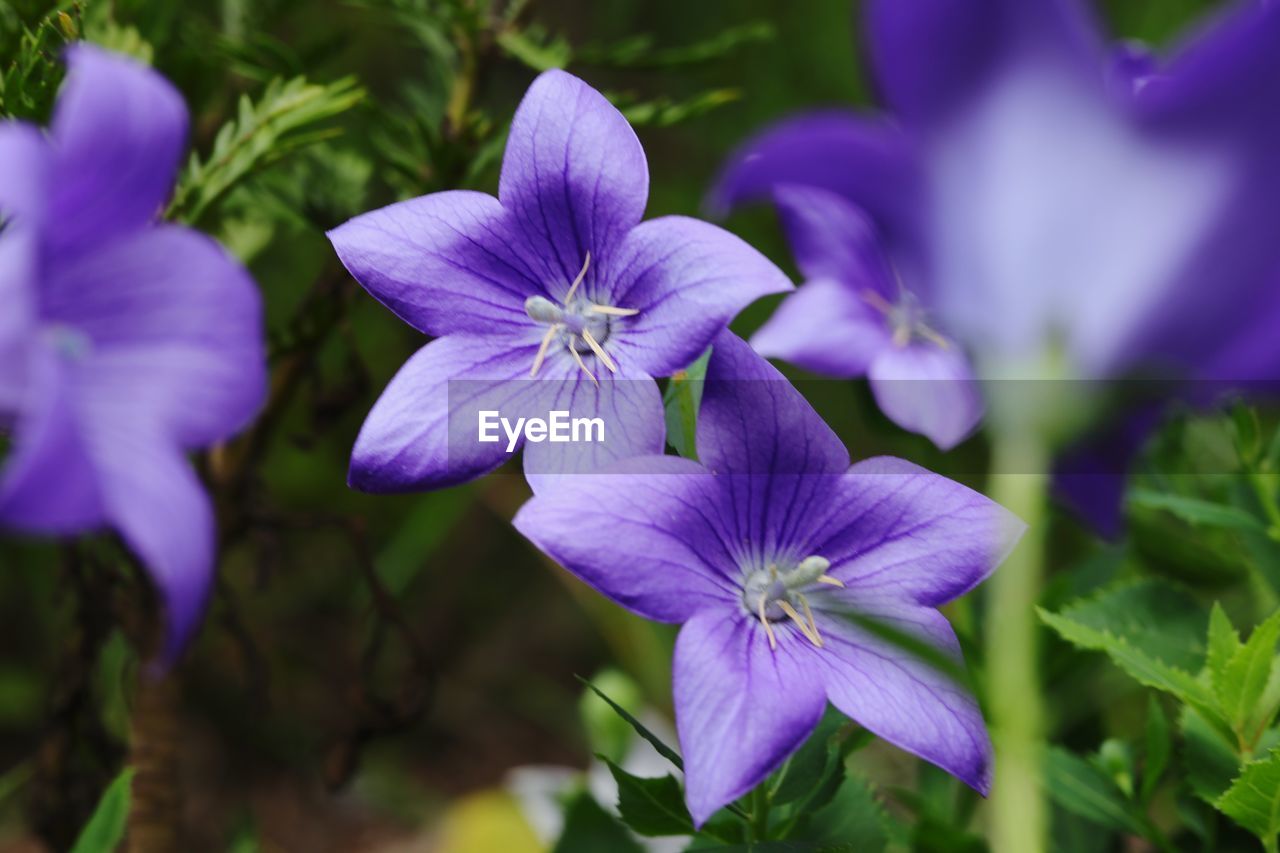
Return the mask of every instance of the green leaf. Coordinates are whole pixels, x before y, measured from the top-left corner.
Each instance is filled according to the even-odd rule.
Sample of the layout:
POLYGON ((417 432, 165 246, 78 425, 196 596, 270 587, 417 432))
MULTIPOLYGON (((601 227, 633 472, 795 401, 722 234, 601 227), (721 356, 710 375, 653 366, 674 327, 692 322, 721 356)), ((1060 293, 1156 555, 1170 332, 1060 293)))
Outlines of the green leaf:
POLYGON ((1135 488, 1129 495, 1129 502, 1139 508, 1164 510, 1193 525, 1224 528, 1266 534, 1267 527, 1260 520, 1243 509, 1188 496, 1135 488))
POLYGON ((1257 836, 1268 850, 1275 850, 1275 840, 1280 831, 1280 750, 1276 750, 1264 759, 1247 764, 1228 790, 1216 801, 1215 807, 1257 836))
POLYGON ((1277 612, 1255 628, 1246 643, 1237 646, 1229 660, 1223 665, 1219 660, 1217 669, 1209 667, 1215 691, 1222 712, 1237 734, 1242 745, 1252 747, 1275 711, 1274 705, 1260 702, 1272 678, 1277 642, 1280 638, 1280 612, 1277 612))
POLYGON ((508 55, 536 71, 544 71, 554 68, 565 68, 572 59, 572 50, 568 41, 561 36, 548 35, 538 27, 531 27, 524 30, 507 29, 499 32, 496 39, 497 43, 508 55))
POLYGON ((1178 722, 1182 744, 1180 758, 1187 782, 1196 795, 1212 804, 1228 788, 1239 770, 1239 760, 1234 750, 1234 741, 1192 709, 1183 707, 1178 722))
POLYGON ((1211 680, 1216 683, 1225 677, 1227 666, 1241 647, 1240 637, 1219 602, 1215 602, 1211 610, 1208 632, 1208 645, 1206 664, 1211 680))
POLYGON ((1169 722, 1161 706, 1160 701, 1155 695, 1150 695, 1145 734, 1146 750, 1140 792, 1141 799, 1144 803, 1149 802, 1157 787, 1164 772, 1168 765, 1172 744, 1169 722))
POLYGON ((654 734, 633 716, 588 680, 579 677, 579 681, 599 696, 643 738, 651 744, 659 754, 666 758, 678 769, 683 770, 683 763, 679 754, 654 734))
POLYGON ((775 34, 773 26, 765 21, 753 21, 727 29, 711 37, 684 45, 664 48, 655 47, 653 38, 648 35, 638 35, 607 45, 586 45, 578 51, 579 60, 587 63, 636 68, 663 68, 705 62, 723 57, 744 45, 771 40, 775 34))
POLYGON ((887 817, 878 799, 874 788, 869 781, 857 775, 851 774, 845 776, 831 801, 814 814, 810 826, 810 831, 820 839, 850 843, 853 849, 867 853, 881 853, 888 845, 887 817))
POLYGON ((698 412, 704 384, 707 365, 711 351, 709 347, 687 370, 677 372, 669 381, 664 396, 665 421, 669 443, 681 457, 696 459, 696 433, 698 412))
POLYGON ((607 97, 633 126, 654 127, 668 127, 698 117, 742 98, 742 91, 734 88, 722 88, 703 92, 682 100, 661 96, 650 99, 639 99, 615 92, 605 92, 607 97))
POLYGON ((72 849, 72 853, 104 853, 115 850, 123 840, 130 803, 133 768, 125 767, 106 789, 89 821, 82 830, 72 849))
POLYGON ((584 792, 576 796, 567 806, 564 830, 553 849, 553 853, 599 853, 604 850, 619 853, 642 853, 643 849, 638 842, 633 839, 622 825, 602 808, 588 793, 584 792))
POLYGON ((635 777, 604 756, 599 756, 606 763, 618 786, 618 808, 622 821, 634 832, 646 836, 693 835, 695 831, 691 817, 686 808, 680 783, 672 775, 656 778, 635 777))
POLYGON ((204 160, 193 154, 180 180, 166 217, 191 224, 196 223, 240 181, 302 148, 333 136, 334 131, 318 129, 318 125, 354 107, 364 99, 364 92, 352 76, 327 84, 314 84, 299 76, 288 81, 278 78, 270 82, 256 102, 243 95, 239 103, 237 117, 223 125, 216 135, 212 150, 204 160))
POLYGON ((1140 819, 1133 814, 1129 803, 1110 777, 1092 764, 1059 747, 1051 747, 1046 755, 1045 766, 1045 784, 1050 797, 1064 809, 1112 830, 1146 836, 1147 828, 1140 819))

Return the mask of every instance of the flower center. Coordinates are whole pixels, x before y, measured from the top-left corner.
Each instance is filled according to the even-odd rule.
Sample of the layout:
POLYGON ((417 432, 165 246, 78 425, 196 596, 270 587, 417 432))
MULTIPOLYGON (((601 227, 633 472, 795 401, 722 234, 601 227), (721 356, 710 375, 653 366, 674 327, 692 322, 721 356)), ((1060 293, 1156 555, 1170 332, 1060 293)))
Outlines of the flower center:
POLYGON ((944 349, 949 348, 950 344, 941 334, 925 323, 925 313, 917 298, 904 289, 897 302, 891 302, 875 290, 866 289, 862 294, 864 300, 875 309, 884 315, 887 324, 893 331, 892 340, 897 347, 905 347, 916 339, 927 340, 944 349))
POLYGON ((745 578, 742 596, 743 606, 759 619, 767 634, 772 649, 778 646, 772 623, 788 618, 814 646, 820 648, 824 645, 810 606, 803 590, 816 583, 839 587, 845 586, 839 579, 825 573, 831 564, 825 558, 814 555, 806 558, 790 569, 781 572, 775 563, 764 569, 755 571, 745 578))
POLYGON ((594 303, 588 299, 575 296, 587 272, 591 258, 589 251, 585 257, 583 266, 559 305, 542 296, 530 296, 525 303, 525 311, 532 320, 548 326, 529 374, 536 377, 552 344, 557 341, 566 348, 584 374, 595 383, 597 379, 583 360, 582 355, 591 351, 610 372, 617 372, 617 365, 603 347, 610 335, 614 318, 635 316, 640 311, 594 303))

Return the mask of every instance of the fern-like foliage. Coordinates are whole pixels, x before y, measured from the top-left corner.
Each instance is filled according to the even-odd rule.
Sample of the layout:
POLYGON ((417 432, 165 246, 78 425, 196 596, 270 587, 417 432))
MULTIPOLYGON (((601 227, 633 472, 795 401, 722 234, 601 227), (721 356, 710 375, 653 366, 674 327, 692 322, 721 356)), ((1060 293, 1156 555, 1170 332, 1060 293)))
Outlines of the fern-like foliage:
POLYGON ((300 149, 339 134, 342 129, 323 125, 329 120, 353 108, 363 100, 365 92, 351 76, 326 84, 314 84, 301 76, 288 81, 278 78, 270 82, 256 102, 245 95, 240 98, 237 116, 222 126, 207 157, 202 158, 194 152, 182 176, 167 214, 168 218, 189 223, 199 223, 240 181, 300 149))

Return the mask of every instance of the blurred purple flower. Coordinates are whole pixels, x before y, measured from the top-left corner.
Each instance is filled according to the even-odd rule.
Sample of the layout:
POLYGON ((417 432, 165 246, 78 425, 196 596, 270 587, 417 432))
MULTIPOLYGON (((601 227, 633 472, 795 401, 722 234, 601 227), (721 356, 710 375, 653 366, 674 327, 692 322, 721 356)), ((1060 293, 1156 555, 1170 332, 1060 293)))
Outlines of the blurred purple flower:
MULTIPOLYGON (((435 193, 364 214, 328 234, 345 267, 376 298, 417 330, 436 337, 405 364, 371 411, 353 450, 349 482, 372 492, 439 488, 472 479, 498 467, 508 455, 504 443, 470 443, 451 427, 450 382, 473 380, 484 388, 457 392, 457 398, 483 396, 486 408, 524 415, 532 408, 576 410, 575 414, 611 416, 609 442, 570 461, 554 457, 565 445, 529 444, 525 449, 525 474, 593 467, 615 458, 662 452, 665 434, 662 403, 653 377, 665 376, 690 364, 741 308, 763 295, 792 288, 786 277, 754 249, 718 227, 686 217, 668 216, 640 223, 648 193, 647 165, 641 145, 625 119, 599 93, 568 73, 549 70, 534 81, 514 117, 502 168, 498 198, 468 190, 435 193)), ((453 399, 453 409, 473 401, 453 399)))
POLYGON ((690 812, 700 826, 718 809, 757 785, 812 733, 828 701, 879 736, 943 768, 985 794, 990 783, 990 745, 978 705, 946 666, 962 666, 956 636, 936 607, 974 588, 1000 563, 1021 533, 1022 522, 977 492, 900 460, 880 457, 852 465, 842 443, 796 390, 746 344, 725 331, 714 342, 696 435, 700 462, 657 455, 623 461, 574 485, 535 496, 513 521, 524 535, 592 587, 650 620, 683 623, 675 649, 674 694, 690 812), (917 643, 934 650, 946 667, 909 647, 917 643))
POLYGON ((259 299, 251 278, 213 240, 188 229, 156 222, 170 191, 184 143, 188 116, 180 96, 163 78, 135 62, 84 44, 67 50, 68 73, 48 134, 21 122, 0 123, 0 386, 0 423, 13 428, 13 450, 0 482, 0 524, 36 534, 69 535, 110 525, 148 568, 167 605, 167 657, 172 660, 197 622, 213 572, 214 524, 210 503, 183 452, 226 438, 246 423, 259 406, 266 385, 259 299))
POLYGON ((796 294, 783 301, 771 319, 750 340, 761 355, 780 358, 821 374, 838 377, 867 376, 880 409, 903 428, 926 435, 941 449, 949 449, 965 438, 982 418, 983 405, 967 359, 957 344, 930 326, 918 299, 906 287, 879 243, 875 225, 861 210, 837 194, 822 188, 783 184, 773 193, 798 264, 808 280, 796 294))

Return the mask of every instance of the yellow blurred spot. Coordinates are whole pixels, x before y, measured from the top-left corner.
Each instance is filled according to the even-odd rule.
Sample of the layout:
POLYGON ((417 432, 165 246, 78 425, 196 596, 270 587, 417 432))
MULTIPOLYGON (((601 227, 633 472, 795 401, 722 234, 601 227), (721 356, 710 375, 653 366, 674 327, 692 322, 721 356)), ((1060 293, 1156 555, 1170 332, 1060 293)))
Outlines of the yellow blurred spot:
POLYGON ((547 849, 538 839, 524 818, 514 799, 504 792, 494 790, 472 794, 456 802, 444 816, 440 829, 438 850, 442 853, 543 853, 547 849))

